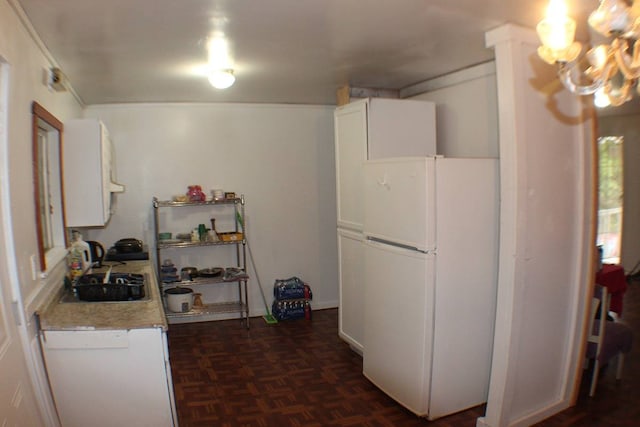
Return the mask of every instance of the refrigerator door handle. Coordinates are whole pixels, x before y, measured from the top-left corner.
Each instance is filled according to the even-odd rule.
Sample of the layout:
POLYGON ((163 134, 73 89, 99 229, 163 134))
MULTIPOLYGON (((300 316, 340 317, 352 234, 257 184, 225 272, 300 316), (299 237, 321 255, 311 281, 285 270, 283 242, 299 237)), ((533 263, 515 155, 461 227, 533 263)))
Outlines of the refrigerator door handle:
POLYGON ((390 189, 390 186, 387 180, 387 176, 385 173, 384 176, 383 175, 382 179, 377 179, 377 181, 378 185, 382 186, 388 189, 390 189))
POLYGON ((434 252, 425 251, 414 246, 406 245, 396 242, 389 241, 384 239, 377 238, 372 236, 366 236, 367 241, 373 244, 384 245, 412 251, 421 253, 425 254, 434 252))

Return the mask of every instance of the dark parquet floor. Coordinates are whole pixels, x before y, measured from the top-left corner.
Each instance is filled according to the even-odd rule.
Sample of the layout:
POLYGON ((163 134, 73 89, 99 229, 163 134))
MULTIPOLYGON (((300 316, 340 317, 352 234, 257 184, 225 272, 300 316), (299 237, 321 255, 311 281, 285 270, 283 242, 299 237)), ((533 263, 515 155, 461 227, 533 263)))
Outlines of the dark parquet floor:
MULTIPOLYGON (((263 427, 315 426, 472 427, 484 412, 484 405, 431 422, 415 416, 381 392, 362 375, 362 360, 337 335, 337 309, 314 311, 312 321, 298 320, 268 325, 260 318, 251 318, 251 329, 247 331, 237 320, 173 325, 169 329, 169 346, 176 402, 180 426, 263 427)), ((574 426, 640 426, 640 348, 638 344, 627 357, 622 382, 615 381, 615 367, 608 368, 600 381, 594 398, 588 398, 585 378, 577 405, 539 424, 545 427, 574 426)), ((632 283, 625 299, 624 321, 634 328, 636 340, 640 337, 640 282, 632 283)))

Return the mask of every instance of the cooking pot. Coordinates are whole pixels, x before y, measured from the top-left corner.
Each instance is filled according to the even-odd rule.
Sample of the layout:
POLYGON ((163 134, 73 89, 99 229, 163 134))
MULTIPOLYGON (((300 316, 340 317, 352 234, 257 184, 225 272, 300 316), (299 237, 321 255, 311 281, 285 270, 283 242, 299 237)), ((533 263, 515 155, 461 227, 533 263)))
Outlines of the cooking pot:
POLYGON ((178 313, 182 313, 190 311, 193 305, 193 289, 185 287, 176 287, 165 290, 165 295, 167 299, 167 306, 170 311, 178 313))
POLYGON ((181 269, 181 276, 183 280, 192 280, 198 276, 198 269, 194 267, 185 267, 181 269))
POLYGON ((143 248, 143 244, 140 240, 133 238, 124 238, 115 243, 115 248, 118 253, 131 253, 142 252, 143 248))
POLYGON ((101 267, 105 256, 105 251, 103 246, 99 242, 93 241, 87 241, 88 245, 89 243, 90 251, 91 263, 97 267, 101 267))

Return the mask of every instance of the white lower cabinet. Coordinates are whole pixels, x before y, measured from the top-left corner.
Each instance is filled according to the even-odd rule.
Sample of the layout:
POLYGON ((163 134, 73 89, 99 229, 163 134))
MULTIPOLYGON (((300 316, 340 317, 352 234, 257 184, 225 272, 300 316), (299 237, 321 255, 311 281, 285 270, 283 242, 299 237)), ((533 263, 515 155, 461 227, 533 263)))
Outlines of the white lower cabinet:
POLYGON ((66 331, 48 330, 41 332, 41 341, 51 387, 62 427, 94 427, 147 426, 151 427, 178 426, 173 396, 173 390, 166 335, 165 330, 158 328, 119 330, 66 331))
POLYGON ((363 277, 364 270, 363 266, 364 252, 363 235, 359 233, 338 228, 339 283, 340 287, 339 328, 339 336, 345 341, 356 351, 361 354, 363 353, 364 323, 364 301, 365 283, 363 277))

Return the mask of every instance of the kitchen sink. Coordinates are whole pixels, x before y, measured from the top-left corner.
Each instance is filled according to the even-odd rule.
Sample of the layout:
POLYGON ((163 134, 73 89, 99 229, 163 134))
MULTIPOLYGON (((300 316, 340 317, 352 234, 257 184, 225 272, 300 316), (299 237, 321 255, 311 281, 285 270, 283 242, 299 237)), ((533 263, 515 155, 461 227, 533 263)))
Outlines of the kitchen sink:
POLYGON ((79 302, 132 302, 147 301, 150 299, 148 289, 145 287, 148 282, 146 275, 129 273, 93 273, 81 276, 76 283, 70 290, 64 292, 60 302, 64 303, 79 302))

